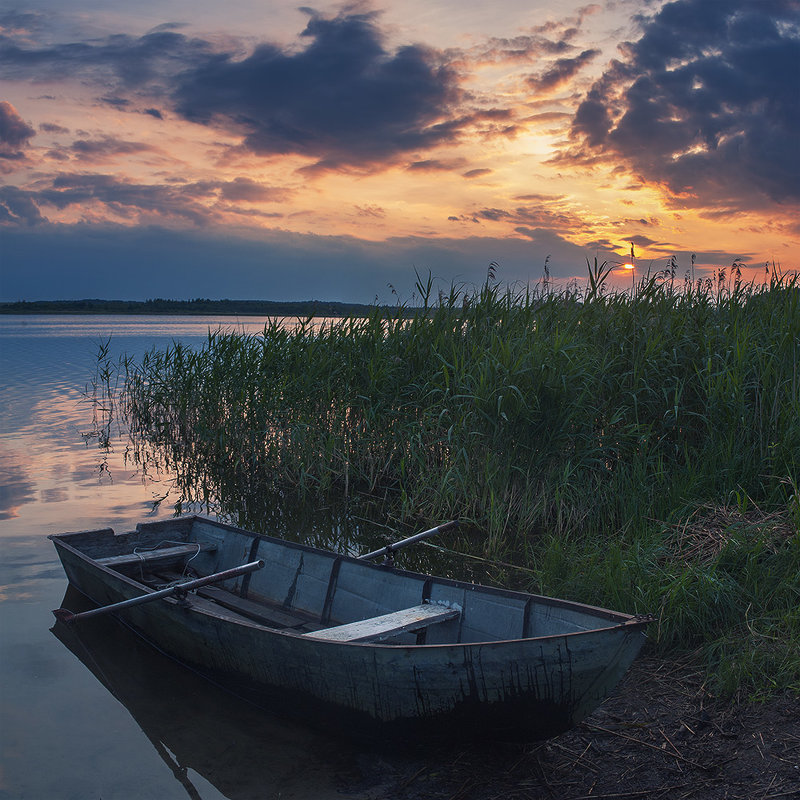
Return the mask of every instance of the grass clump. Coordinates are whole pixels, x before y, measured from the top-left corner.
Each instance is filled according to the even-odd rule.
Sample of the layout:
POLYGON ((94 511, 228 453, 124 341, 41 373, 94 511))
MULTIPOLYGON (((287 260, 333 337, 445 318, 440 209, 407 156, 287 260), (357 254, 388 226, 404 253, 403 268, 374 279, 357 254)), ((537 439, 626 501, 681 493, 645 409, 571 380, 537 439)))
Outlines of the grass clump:
POLYGON ((641 527, 635 536, 615 536, 602 543, 594 540, 546 535, 533 545, 531 558, 542 590, 547 594, 570 597, 600 606, 653 611, 659 619, 649 634, 660 652, 694 651, 708 669, 710 687, 722 695, 743 694, 763 696, 778 688, 800 692, 800 530, 788 511, 765 513, 755 508, 743 514, 737 507, 708 508, 677 525, 652 524, 641 527))
POLYGON ((181 501, 199 501, 254 527, 264 523, 275 489, 296 492, 316 501, 336 495, 366 499, 397 519, 439 520, 459 515, 481 531, 479 553, 526 566, 538 590, 592 603, 661 614, 656 642, 661 649, 701 647, 724 692, 744 686, 800 687, 800 651, 782 645, 798 641, 798 477, 800 463, 800 287, 794 278, 775 278, 767 285, 674 286, 672 281, 646 277, 631 294, 605 292, 606 271, 594 265, 586 290, 519 292, 502 288, 492 279, 474 290, 454 288, 434 300, 432 280, 417 281, 422 306, 317 324, 310 317, 291 329, 275 319, 258 335, 211 333, 205 346, 194 351, 179 344, 125 364, 121 402, 130 426, 135 459, 177 471, 181 501))

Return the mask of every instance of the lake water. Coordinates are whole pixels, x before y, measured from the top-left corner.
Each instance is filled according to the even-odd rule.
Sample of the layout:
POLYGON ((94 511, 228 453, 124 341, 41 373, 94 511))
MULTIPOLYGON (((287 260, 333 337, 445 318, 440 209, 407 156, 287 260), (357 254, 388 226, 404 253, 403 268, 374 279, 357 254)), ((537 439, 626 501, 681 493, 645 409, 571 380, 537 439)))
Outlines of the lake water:
POLYGON ((169 503, 154 507, 154 501, 165 494, 165 485, 144 481, 125 461, 122 441, 106 455, 89 436, 93 414, 83 392, 94 376, 98 346, 110 337, 112 352, 138 354, 176 339, 199 346, 217 326, 258 333, 263 327, 264 319, 108 316, 0 316, 0 538, 3 550, 0 566, 0 798, 119 800, 187 798, 363 798, 383 796, 358 767, 362 758, 350 745, 311 732, 301 725, 278 720, 243 703, 142 645, 114 620, 100 620, 80 631, 55 628, 51 609, 79 606, 81 597, 65 596, 67 582, 47 534, 111 526, 123 532, 142 520, 170 516, 169 503))

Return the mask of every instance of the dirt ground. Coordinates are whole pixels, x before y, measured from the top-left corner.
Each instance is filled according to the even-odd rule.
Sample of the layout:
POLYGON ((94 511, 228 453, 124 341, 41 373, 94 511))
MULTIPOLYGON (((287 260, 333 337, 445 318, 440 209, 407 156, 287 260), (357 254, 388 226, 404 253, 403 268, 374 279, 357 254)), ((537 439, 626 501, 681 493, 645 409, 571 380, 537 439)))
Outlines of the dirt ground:
POLYGON ((698 673, 685 665, 639 659, 611 698, 580 726, 556 738, 522 746, 501 745, 454 749, 440 748, 404 758, 366 757, 358 776, 342 776, 352 791, 354 779, 370 797, 400 800, 578 800, 656 798, 714 800, 769 800, 780 798, 800 798, 800 699, 787 695, 762 703, 743 702, 721 703, 708 695, 698 673))

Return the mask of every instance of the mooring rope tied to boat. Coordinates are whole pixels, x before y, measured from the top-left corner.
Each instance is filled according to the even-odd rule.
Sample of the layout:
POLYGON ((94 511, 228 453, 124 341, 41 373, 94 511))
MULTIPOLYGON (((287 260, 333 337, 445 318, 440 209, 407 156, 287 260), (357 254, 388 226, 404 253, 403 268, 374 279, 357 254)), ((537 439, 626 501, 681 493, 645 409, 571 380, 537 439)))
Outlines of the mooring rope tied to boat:
POLYGON ((185 561, 183 570, 181 574, 181 578, 187 575, 189 564, 201 551, 201 545, 197 542, 190 542, 175 540, 163 540, 152 546, 138 546, 134 548, 133 553, 139 560, 139 565, 140 577, 144 582, 144 572, 143 567, 146 562, 145 554, 154 552, 167 545, 183 546, 188 545, 192 545, 196 547, 196 551, 185 561))
POLYGON ((535 570, 527 567, 493 559, 489 559, 472 554, 453 550, 433 543, 429 541, 425 541, 420 544, 445 553, 478 561, 489 565, 508 568, 533 574, 537 574, 535 570))

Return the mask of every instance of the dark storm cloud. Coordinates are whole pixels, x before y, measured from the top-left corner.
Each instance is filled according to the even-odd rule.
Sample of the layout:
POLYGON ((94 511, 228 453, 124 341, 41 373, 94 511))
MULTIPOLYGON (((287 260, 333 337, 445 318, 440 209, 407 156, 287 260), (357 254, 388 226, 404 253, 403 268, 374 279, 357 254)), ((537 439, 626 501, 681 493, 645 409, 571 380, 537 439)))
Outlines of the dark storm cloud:
MULTIPOLYGON (((463 129, 487 118, 478 114, 454 117, 453 110, 461 98, 457 75, 437 51, 416 44, 388 51, 375 12, 345 11, 332 19, 307 10, 310 18, 301 36, 303 47, 262 44, 247 54, 233 46, 224 52, 210 43, 162 27, 141 37, 115 35, 103 40, 32 47, 23 38, 0 37, 0 78, 46 80, 80 79, 103 87, 102 103, 125 111, 146 98, 159 99, 159 105, 172 104, 179 115, 196 123, 218 127, 242 136, 244 148, 261 155, 296 154, 310 158, 318 170, 392 163, 401 156, 455 140, 463 129)), ((143 112, 159 118, 162 112, 152 108, 143 112)), ((497 110, 492 119, 507 111, 497 110)))
MULTIPOLYGON (((96 174, 60 174, 47 186, 28 191, 11 186, 0 187, 0 223, 31 227, 47 221, 47 208, 62 210, 71 207, 102 206, 119 218, 142 221, 149 219, 187 221, 197 226, 220 221, 220 212, 238 213, 244 216, 252 216, 253 212, 245 209, 217 206, 221 202, 283 202, 291 196, 290 190, 259 184, 248 178, 238 178, 232 181, 214 181, 190 183, 179 185, 135 184, 112 175, 96 174)), ((276 214, 263 214, 272 218, 276 214)))
POLYGON ((557 89, 568 83, 580 70, 587 63, 601 53, 599 49, 586 49, 577 56, 572 58, 559 58, 547 69, 539 75, 528 78, 528 84, 535 92, 545 92, 557 89))
POLYGON ((427 159, 409 163, 405 168, 409 171, 426 172, 453 171, 463 169, 466 163, 466 159, 460 158, 458 159, 450 159, 446 160, 436 159, 427 159))
POLYGON ((513 199, 520 201, 530 201, 540 203, 553 203, 564 199, 564 195, 548 195, 537 193, 532 193, 530 194, 518 195, 513 199))
POLYGON ((493 170, 488 168, 475 168, 463 173, 463 177, 468 179, 472 179, 486 176, 493 173, 493 170))
POLYGON ((121 140, 110 136, 104 136, 97 139, 76 139, 68 149, 77 160, 96 163, 104 162, 119 156, 127 157, 145 152, 154 151, 152 147, 145 143, 121 140))
POLYGON ((354 207, 358 216, 379 219, 385 218, 386 214, 385 209, 379 206, 369 205, 367 206, 356 206, 354 207))
POLYGON ((98 41, 56 44, 37 47, 28 46, 27 37, 0 36, 0 76, 14 80, 34 79, 38 81, 77 78, 96 82, 107 88, 110 84, 116 92, 106 100, 125 101, 122 91, 140 88, 163 92, 174 78, 175 74, 203 63, 215 55, 209 42, 168 31, 157 31, 139 37, 117 34, 98 41))
POLYGON ((14 186, 0 186, 0 223, 28 226, 35 226, 45 221, 36 202, 32 193, 14 186))
POLYGON ((506 38, 493 38, 489 40, 486 46, 474 49, 469 53, 469 58, 478 62, 497 63, 507 63, 530 62, 537 59, 543 54, 554 55, 561 54, 571 51, 574 47, 565 39, 553 39, 537 34, 532 34, 506 38))
POLYGON ((477 211, 470 216, 491 222, 505 222, 526 227, 531 226, 538 228, 548 227, 572 234, 588 230, 590 226, 576 214, 567 208, 560 207, 560 198, 556 196, 529 195, 524 197, 534 200, 534 204, 521 206, 511 209, 485 208, 477 211))
POLYGON ((103 97, 99 99, 101 103, 120 110, 123 110, 131 105, 131 100, 121 97, 103 97))
POLYGON ((102 97, 97 99, 100 104, 108 106, 122 112, 133 112, 147 115, 159 120, 164 120, 164 115, 158 108, 137 108, 133 100, 123 97, 102 97))
POLYGON ((96 174, 61 174, 54 179, 49 187, 28 192, 27 197, 40 211, 48 206, 61 210, 74 206, 85 207, 93 203, 103 205, 114 214, 127 219, 140 219, 142 215, 155 215, 159 217, 185 220, 197 225, 203 225, 211 217, 209 210, 197 201, 197 195, 208 196, 208 190, 197 191, 192 185, 174 186, 147 184, 134 184, 112 175, 96 174))
POLYGON ((563 162, 590 162, 601 157, 618 157, 649 181, 662 183, 686 205, 722 204, 731 208, 752 206, 764 201, 793 202, 800 200, 800 172, 798 72, 800 61, 800 2, 796 0, 730 0, 716 3, 705 0, 680 0, 666 4, 653 18, 643 20, 643 34, 639 41, 625 45, 623 61, 613 62, 583 100, 573 121, 572 133, 577 146, 560 157, 563 162))
POLYGON ((435 52, 420 46, 405 46, 390 54, 384 47, 374 13, 350 13, 330 19, 313 14, 302 36, 309 41, 306 48, 294 53, 267 44, 257 47, 249 57, 238 61, 225 54, 182 76, 174 95, 177 111, 189 120, 205 124, 220 124, 244 133, 244 145, 253 152, 266 155, 292 153, 311 157, 322 168, 376 163, 416 149, 424 149, 454 139, 462 123, 449 119, 450 109, 459 97, 454 73, 438 61, 435 52))
POLYGON ((218 189, 224 199, 234 202, 248 202, 257 203, 273 201, 282 202, 290 197, 291 191, 282 188, 262 185, 246 177, 239 177, 232 181, 213 184, 211 188, 218 189))
POLYGON ((54 123, 42 123, 38 126, 40 130, 47 133, 66 134, 70 132, 69 129, 66 128, 54 123))
POLYGON ((29 141, 35 134, 35 130, 22 119, 12 104, 5 101, 0 101, 0 159, 19 159, 23 157, 22 149, 27 145, 29 141))
POLYGON ((26 34, 31 31, 41 27, 44 20, 43 15, 32 12, 21 12, 17 10, 13 10, 0 13, 0 36, 5 37, 9 37, 21 34, 26 34))
POLYGON ((470 57, 478 61, 493 62, 527 62, 535 60, 543 55, 556 55, 568 53, 576 48, 571 42, 577 37, 586 18, 602 9, 599 4, 589 4, 577 10, 574 15, 561 20, 550 20, 532 27, 526 32, 513 37, 494 37, 488 40, 486 45, 471 52, 470 57))
MULTIPOLYGON (((643 235, 634 235, 626 238, 624 243, 629 243, 643 249, 655 245, 663 246, 664 244, 643 235)), ((623 249, 625 245, 621 245, 620 248, 623 249)))

